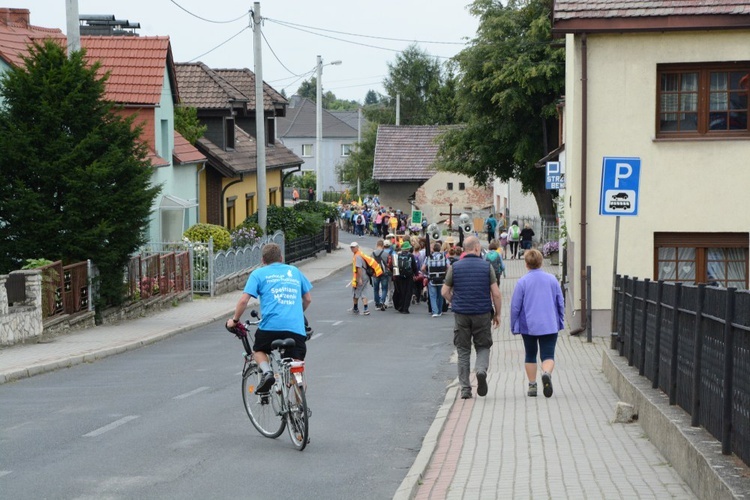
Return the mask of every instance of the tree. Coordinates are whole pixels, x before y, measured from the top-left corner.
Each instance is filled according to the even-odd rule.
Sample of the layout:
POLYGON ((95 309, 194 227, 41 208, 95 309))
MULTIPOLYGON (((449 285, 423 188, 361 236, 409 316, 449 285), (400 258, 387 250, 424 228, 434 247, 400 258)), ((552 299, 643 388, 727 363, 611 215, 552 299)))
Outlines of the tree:
POLYGON ((379 193, 379 183, 372 178, 374 160, 374 156, 377 133, 377 124, 373 123, 363 131, 362 142, 358 143, 344 163, 337 167, 339 177, 341 182, 348 184, 351 186, 356 186, 359 179, 362 191, 371 194, 379 193))
POLYGON ((174 127, 190 144, 194 145, 200 137, 202 137, 207 129, 207 126, 201 124, 197 117, 197 109, 192 107, 176 107, 174 111, 174 127))
MULTIPOLYGON (((321 93, 323 98, 322 107, 327 110, 352 111, 357 109, 361 106, 357 101, 351 100, 342 100, 337 98, 333 92, 329 91, 325 91, 321 93)), ((297 95, 308 99, 314 102, 317 102, 317 81, 316 77, 313 77, 309 80, 305 80, 300 86, 297 91, 297 95)))
POLYGON ((19 267, 22 261, 29 258, 46 258, 71 262, 91 259, 100 271, 98 308, 108 303, 117 304, 123 300, 123 270, 131 255, 143 241, 143 232, 148 223, 152 204, 160 189, 150 185, 152 167, 146 159, 147 149, 139 140, 140 129, 133 126, 133 119, 124 119, 113 113, 113 103, 103 100, 106 76, 98 78, 99 63, 87 65, 83 51, 73 52, 68 60, 64 46, 50 40, 33 45, 23 67, 11 68, 0 80, 0 94, 5 101, 0 113, 0 150, 4 152, 0 168, 0 224, 4 234, 0 241, 0 273, 19 267))
POLYGON ((364 102, 365 106, 376 104, 379 102, 379 97, 377 93, 373 90, 371 88, 366 94, 364 102))
POLYGON ((447 132, 440 149, 441 168, 470 175, 477 184, 487 184, 495 177, 505 182, 514 177, 521 182, 524 191, 533 193, 542 216, 554 214, 552 194, 544 188, 544 169, 535 168, 534 164, 557 146, 556 100, 564 91, 564 48, 551 44, 551 18, 552 0, 509 0, 507 7, 494 0, 475 0, 470 11, 481 19, 477 35, 470 45, 456 56, 461 75, 457 93, 458 111, 467 126, 447 132))

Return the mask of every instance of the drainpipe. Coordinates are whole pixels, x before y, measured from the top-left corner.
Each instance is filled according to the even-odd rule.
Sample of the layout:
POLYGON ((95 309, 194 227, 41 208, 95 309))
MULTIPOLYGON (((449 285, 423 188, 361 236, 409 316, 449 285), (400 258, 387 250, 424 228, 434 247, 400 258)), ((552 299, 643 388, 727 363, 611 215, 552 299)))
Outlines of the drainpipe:
POLYGON ((239 179, 229 183, 222 189, 221 196, 220 206, 221 210, 220 217, 220 226, 224 226, 225 222, 224 218, 225 218, 224 208, 225 198, 225 194, 229 187, 238 183, 242 183, 244 179, 244 175, 242 172, 239 179))
POLYGON ((581 154, 581 223, 580 277, 581 289, 581 323, 580 327, 570 332, 570 335, 576 335, 582 333, 587 327, 587 282, 586 237, 587 222, 586 215, 587 187, 587 114, 588 103, 587 80, 587 34, 583 32, 581 40, 582 44, 581 50, 582 76, 581 75, 582 84, 581 154))
POLYGON ((197 171, 196 176, 196 224, 200 222, 200 175, 206 170, 207 162, 208 161, 204 161, 201 168, 197 171))

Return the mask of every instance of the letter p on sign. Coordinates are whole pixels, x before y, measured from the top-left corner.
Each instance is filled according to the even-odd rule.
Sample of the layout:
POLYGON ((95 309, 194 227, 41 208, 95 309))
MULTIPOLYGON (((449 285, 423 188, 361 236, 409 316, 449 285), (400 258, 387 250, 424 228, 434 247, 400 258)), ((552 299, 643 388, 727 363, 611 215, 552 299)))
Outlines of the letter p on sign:
POLYGON ((620 189, 620 181, 628 178, 633 174, 633 169, 630 164, 626 163, 616 163, 615 174, 615 179, 614 186, 616 189, 620 189))
POLYGON ((638 214, 639 186, 641 162, 640 158, 617 157, 603 157, 603 164, 599 215, 634 216, 638 214))

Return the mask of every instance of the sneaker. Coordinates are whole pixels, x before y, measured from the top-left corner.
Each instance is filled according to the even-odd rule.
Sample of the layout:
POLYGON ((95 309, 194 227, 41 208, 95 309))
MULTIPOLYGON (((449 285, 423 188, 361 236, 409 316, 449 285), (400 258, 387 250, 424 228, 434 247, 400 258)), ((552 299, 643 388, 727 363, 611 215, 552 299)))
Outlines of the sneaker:
POLYGON ((549 373, 545 372, 542 376, 543 392, 544 396, 548 398, 552 396, 553 390, 551 379, 551 375, 549 373))
POLYGON ((354 315, 359 315, 359 310, 358 308, 354 308, 352 309, 351 310, 354 315))
POLYGON ((471 389, 462 389, 461 394, 461 399, 470 399, 472 398, 472 394, 471 389))
POLYGON ((437 314, 432 314, 433 319, 434 318, 439 317, 439 315, 437 314))
POLYGON ((537 384, 535 383, 529 383, 528 394, 529 397, 537 397, 537 384))
POLYGON ((365 307, 363 310, 363 315, 369 315, 370 313, 369 309, 367 308, 369 307, 365 307))
POLYGON ((275 378, 272 372, 264 372, 255 390, 255 394, 268 393, 275 382, 275 378))
POLYGON ((477 372, 476 375, 478 384, 477 391, 478 396, 482 397, 486 396, 488 390, 487 381, 487 376, 486 372, 477 372))

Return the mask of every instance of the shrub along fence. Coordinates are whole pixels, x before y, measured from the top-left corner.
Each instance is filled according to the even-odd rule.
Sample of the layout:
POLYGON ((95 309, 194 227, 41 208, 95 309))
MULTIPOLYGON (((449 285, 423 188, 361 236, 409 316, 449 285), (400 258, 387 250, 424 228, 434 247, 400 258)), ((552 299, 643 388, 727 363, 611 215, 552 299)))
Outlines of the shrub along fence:
POLYGON ((659 388, 668 395, 670 404, 678 405, 690 414, 693 426, 702 426, 722 443, 722 454, 734 453, 747 464, 750 464, 750 342, 750 291, 674 283, 654 282, 618 275, 615 284, 615 305, 613 313, 615 318, 616 344, 620 354, 628 359, 629 365, 637 367, 640 374, 652 381, 653 388, 659 388))

